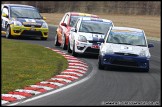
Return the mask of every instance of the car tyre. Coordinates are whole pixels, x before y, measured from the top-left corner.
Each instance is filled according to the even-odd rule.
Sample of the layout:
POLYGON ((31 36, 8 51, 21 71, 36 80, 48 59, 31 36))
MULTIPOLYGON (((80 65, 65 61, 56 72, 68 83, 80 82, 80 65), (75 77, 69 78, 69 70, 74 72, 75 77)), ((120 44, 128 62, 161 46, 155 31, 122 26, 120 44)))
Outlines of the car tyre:
POLYGON ((75 51, 75 40, 73 44, 72 56, 77 56, 77 53, 75 51))
POLYGON ((66 37, 64 35, 62 41, 62 46, 63 50, 67 50, 66 39, 66 37))
POLYGON ((8 25, 6 31, 6 38, 9 38, 7 39, 11 38, 11 32, 10 25, 8 25))
POLYGON ((101 59, 99 58, 98 64, 98 68, 101 70, 105 69, 104 68, 104 67, 101 63, 101 59))
POLYGON ((141 72, 149 72, 149 69, 147 68, 145 69, 140 69, 141 72))
POLYGON ((60 43, 58 41, 58 37, 56 33, 55 37, 55 41, 54 42, 55 46, 60 46, 60 43))
POLYGON ((41 37, 41 40, 47 40, 47 37, 41 37))
POLYGON ((69 41, 67 49, 68 51, 68 53, 72 53, 72 50, 70 48, 70 41, 69 41))

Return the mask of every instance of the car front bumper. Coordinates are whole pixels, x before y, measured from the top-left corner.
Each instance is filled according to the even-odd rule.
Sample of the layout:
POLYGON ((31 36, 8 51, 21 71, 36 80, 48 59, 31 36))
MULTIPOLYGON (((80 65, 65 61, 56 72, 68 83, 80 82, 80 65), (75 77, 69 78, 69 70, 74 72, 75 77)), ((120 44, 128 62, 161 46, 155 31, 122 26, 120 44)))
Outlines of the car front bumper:
POLYGON ((38 28, 34 27, 36 28, 22 26, 18 26, 10 25, 11 31, 11 35, 16 37, 17 36, 36 36, 43 37, 47 38, 48 36, 48 28, 38 28))
POLYGON ((114 66, 120 66, 127 67, 138 68, 145 69, 149 69, 149 59, 145 57, 133 56, 116 55, 114 55, 116 54, 107 54, 103 56, 101 55, 99 55, 99 59, 100 59, 102 65, 107 66, 105 65, 114 66))
POLYGON ((90 43, 81 42, 77 41, 75 44, 75 52, 82 54, 94 54, 98 55, 99 53, 99 48, 100 44, 96 44, 90 43))

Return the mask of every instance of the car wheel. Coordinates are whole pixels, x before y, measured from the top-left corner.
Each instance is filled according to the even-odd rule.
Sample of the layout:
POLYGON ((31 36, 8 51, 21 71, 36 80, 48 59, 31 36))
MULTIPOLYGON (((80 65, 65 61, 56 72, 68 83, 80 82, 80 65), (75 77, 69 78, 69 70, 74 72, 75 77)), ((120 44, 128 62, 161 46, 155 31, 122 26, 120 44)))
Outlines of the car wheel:
POLYGON ((147 68, 145 69, 140 69, 141 72, 149 72, 149 69, 147 68))
POLYGON ((10 25, 8 25, 6 31, 6 38, 11 38, 11 32, 10 25))
POLYGON ((104 67, 101 63, 101 59, 99 57, 98 61, 99 59, 98 64, 98 68, 101 70, 105 69, 104 68, 104 67))
POLYGON ((58 37, 56 33, 55 38, 54 45, 56 46, 60 46, 60 43, 58 41, 58 37))
POLYGON ((63 50, 67 50, 66 40, 65 36, 63 36, 62 41, 62 46, 63 50))
POLYGON ((145 69, 144 72, 149 72, 149 69, 145 69))
POLYGON ((77 53, 75 51, 75 40, 73 44, 72 56, 77 56, 77 53))
POLYGON ((72 50, 70 48, 70 41, 69 41, 67 49, 68 51, 68 53, 72 53, 72 50))
POLYGON ((47 37, 41 37, 41 40, 47 40, 47 37))

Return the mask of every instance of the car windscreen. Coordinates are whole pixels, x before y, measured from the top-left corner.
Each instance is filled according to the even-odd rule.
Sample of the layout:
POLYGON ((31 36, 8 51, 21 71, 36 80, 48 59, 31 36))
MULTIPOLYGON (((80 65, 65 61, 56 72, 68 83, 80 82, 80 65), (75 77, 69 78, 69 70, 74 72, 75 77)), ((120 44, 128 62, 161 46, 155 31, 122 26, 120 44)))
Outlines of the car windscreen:
POLYGON ((106 34, 109 29, 112 25, 112 23, 110 22, 94 21, 90 20, 83 20, 81 23, 79 30, 79 32, 92 33, 106 34))
POLYGON ((26 7, 21 7, 23 6, 19 7, 21 6, 15 6, 13 7, 12 5, 11 10, 11 17, 14 18, 31 18, 38 19, 42 19, 42 18, 38 11, 34 8, 26 7))
MULTIPOLYGON (((93 16, 83 16, 75 15, 77 16, 73 15, 70 17, 70 25, 72 28, 79 17, 95 17, 93 16)), ((96 15, 96 17, 97 17, 97 16, 96 15)))
POLYGON ((115 31, 110 31, 108 38, 106 42, 108 43, 121 44, 131 45, 140 46, 144 46, 145 48, 146 44, 146 41, 144 35, 144 33, 142 32, 133 32, 135 31, 131 32, 133 31, 129 32, 115 32, 117 31, 113 32, 115 31))

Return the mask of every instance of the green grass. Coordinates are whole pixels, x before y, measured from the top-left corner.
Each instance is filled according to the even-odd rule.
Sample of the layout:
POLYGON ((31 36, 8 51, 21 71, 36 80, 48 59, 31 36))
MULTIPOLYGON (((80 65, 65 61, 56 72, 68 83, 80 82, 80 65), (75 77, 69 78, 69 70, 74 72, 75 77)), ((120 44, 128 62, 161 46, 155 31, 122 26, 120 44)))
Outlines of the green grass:
POLYGON ((2 61, 1 59, 2 65, 1 71, 2 82, 1 87, 2 85, 1 91, 2 93, 6 93, 10 91, 14 91, 15 89, 22 88, 25 86, 34 84, 41 81, 46 80, 57 74, 67 68, 67 61, 64 57, 57 53, 45 48, 41 46, 24 43, 22 42, 4 39, 2 37, 1 42, 2 40, 1 46, 2 50, 1 55, 2 61))

